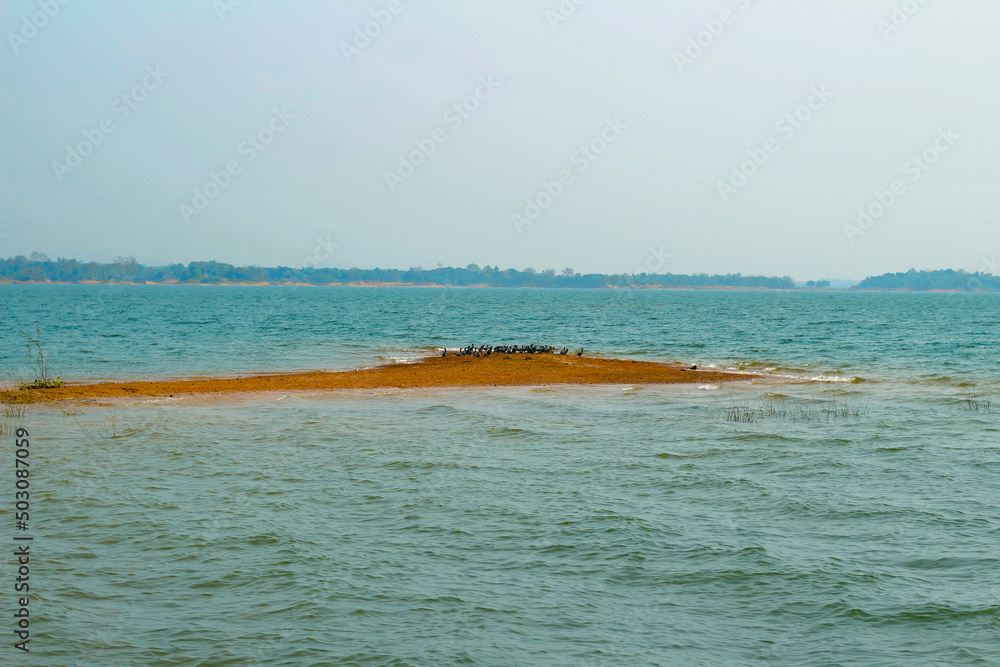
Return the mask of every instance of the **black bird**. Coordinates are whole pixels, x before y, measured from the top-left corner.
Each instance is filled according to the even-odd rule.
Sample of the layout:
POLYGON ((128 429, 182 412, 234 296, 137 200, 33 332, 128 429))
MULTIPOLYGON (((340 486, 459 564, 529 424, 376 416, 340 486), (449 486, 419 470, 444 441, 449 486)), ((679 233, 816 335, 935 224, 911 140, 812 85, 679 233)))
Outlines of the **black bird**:
POLYGON ((693 365, 688 369, 691 370, 695 370, 699 367, 697 365, 693 365))
POLYGON ((564 348, 557 353, 560 355, 566 355, 568 352, 568 348, 564 348))
POLYGON ((442 357, 446 357, 447 355, 447 349, 444 349, 442 352, 442 357))
POLYGON ((582 356, 584 350, 582 347, 576 354, 576 356, 582 356))

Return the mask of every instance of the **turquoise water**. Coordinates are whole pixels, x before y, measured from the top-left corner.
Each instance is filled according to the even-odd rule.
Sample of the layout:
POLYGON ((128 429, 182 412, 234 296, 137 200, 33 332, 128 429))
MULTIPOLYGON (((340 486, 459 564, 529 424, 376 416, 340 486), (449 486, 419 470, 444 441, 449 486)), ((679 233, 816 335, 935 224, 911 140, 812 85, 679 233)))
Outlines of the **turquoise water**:
MULTIPOLYGON (((1000 419, 985 404, 998 390, 1000 298, 988 295, 299 288, 0 286, 3 312, 1 363, 14 376, 29 371, 17 329, 40 323, 54 373, 66 378, 181 376, 298 368, 346 368, 417 356, 436 346, 538 341, 606 354, 765 371, 773 380, 722 386, 588 387, 352 391, 229 398, 178 398, 32 407, 23 419, 33 438, 32 654, 21 656, 3 644, 0 655, 26 665, 990 665, 1000 657, 1000 419), (751 422, 725 421, 732 406, 768 407, 751 422), (849 406, 846 417, 822 411, 834 405, 849 406)), ((3 435, 2 459, 12 460, 13 438, 3 435)), ((2 540, 13 535, 7 503, 2 540)), ((13 581, 13 562, 6 559, 2 579, 13 581)))

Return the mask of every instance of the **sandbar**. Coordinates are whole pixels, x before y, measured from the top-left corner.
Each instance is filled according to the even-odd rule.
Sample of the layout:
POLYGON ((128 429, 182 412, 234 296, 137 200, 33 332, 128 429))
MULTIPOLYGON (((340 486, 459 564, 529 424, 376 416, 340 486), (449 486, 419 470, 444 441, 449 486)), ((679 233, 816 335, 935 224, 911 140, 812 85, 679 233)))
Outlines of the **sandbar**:
POLYGON ((285 374, 268 374, 229 378, 198 378, 181 380, 69 383, 60 388, 15 390, 0 392, 0 402, 19 403, 139 396, 167 396, 239 392, 393 388, 576 385, 711 383, 753 380, 762 376, 711 370, 691 370, 680 366, 656 362, 548 354, 496 354, 486 357, 463 356, 429 357, 410 363, 399 363, 347 371, 316 371, 285 374))

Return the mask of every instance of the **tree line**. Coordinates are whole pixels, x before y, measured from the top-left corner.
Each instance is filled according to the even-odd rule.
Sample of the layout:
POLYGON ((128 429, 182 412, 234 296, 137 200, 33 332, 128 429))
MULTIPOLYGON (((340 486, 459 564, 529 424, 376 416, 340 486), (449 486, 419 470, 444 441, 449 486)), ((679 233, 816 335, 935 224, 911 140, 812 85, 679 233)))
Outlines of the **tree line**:
MULTIPOLYGON (((53 260, 37 252, 28 257, 22 255, 0 260, 0 280, 19 282, 139 282, 197 284, 261 283, 280 284, 302 283, 312 285, 363 283, 397 283, 423 285, 566 288, 656 287, 793 289, 795 283, 790 277, 745 276, 741 274, 674 274, 670 273, 606 274, 581 274, 568 267, 558 273, 553 269, 538 271, 532 268, 520 270, 470 264, 465 267, 412 268, 408 269, 312 268, 238 266, 214 261, 194 262, 161 266, 143 266, 133 257, 120 257, 111 263, 89 262, 61 258, 53 260)), ((1000 277, 984 272, 969 273, 962 270, 910 270, 906 272, 890 273, 865 278, 853 289, 901 290, 1000 291, 1000 277)), ((829 281, 808 281, 807 287, 826 288, 829 281)))
POLYGON ((969 273, 962 270, 927 270, 917 271, 911 268, 908 272, 888 273, 867 278, 857 285, 855 289, 887 289, 920 291, 941 290, 970 292, 977 291, 1000 291, 1000 278, 989 273, 981 272, 969 273))
POLYGON ((707 288, 712 287, 788 289, 795 287, 791 277, 744 276, 740 273, 727 275, 652 273, 626 274, 579 274, 569 267, 558 273, 553 269, 538 271, 532 268, 520 270, 470 264, 464 268, 454 267, 396 269, 324 268, 309 268, 242 266, 213 261, 194 262, 161 266, 143 266, 133 257, 120 257, 112 263, 88 262, 61 258, 52 260, 40 253, 32 253, 31 257, 19 256, 0 260, 0 280, 20 282, 141 282, 195 284, 265 283, 278 284, 301 283, 312 285, 344 284, 368 282, 425 285, 562 288, 669 287, 707 288))

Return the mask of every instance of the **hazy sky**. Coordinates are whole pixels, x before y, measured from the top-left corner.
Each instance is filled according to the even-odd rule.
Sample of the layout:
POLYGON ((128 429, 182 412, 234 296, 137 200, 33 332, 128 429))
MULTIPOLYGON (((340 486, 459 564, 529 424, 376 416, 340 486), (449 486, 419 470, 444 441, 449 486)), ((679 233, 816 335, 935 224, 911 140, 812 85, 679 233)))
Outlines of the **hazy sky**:
POLYGON ((212 259, 238 264, 403 268, 470 264, 593 272, 728 272, 850 278, 912 268, 986 268, 1000 252, 1000 85, 1000 4, 995 0, 731 0, 727 2, 622 0, 362 1, 172 0, 168 2, 33 0, 0 3, 3 44, 0 69, 0 257, 32 252, 103 261, 130 254, 146 265, 212 259))

